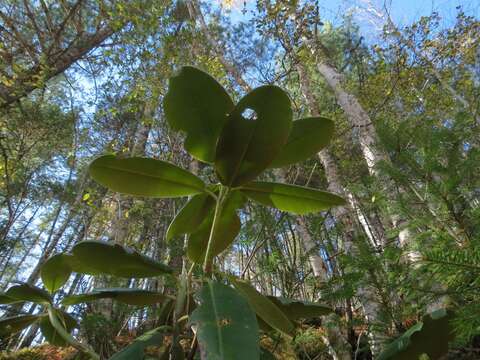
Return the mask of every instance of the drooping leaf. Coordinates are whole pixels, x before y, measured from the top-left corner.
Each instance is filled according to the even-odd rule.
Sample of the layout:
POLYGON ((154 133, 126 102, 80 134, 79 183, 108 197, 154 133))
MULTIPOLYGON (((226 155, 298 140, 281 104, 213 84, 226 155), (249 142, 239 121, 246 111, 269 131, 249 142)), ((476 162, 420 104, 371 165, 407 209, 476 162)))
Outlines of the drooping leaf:
POLYGON ((170 79, 168 91, 164 99, 164 110, 168 124, 175 130, 180 130, 186 132, 185 148, 193 157, 199 160, 210 163, 214 161, 216 144, 220 133, 227 119, 226 115, 232 111, 234 105, 228 94, 220 84, 208 74, 195 68, 186 66, 178 74, 170 79))
POLYGON ((161 326, 145 333, 138 337, 129 345, 111 357, 110 360, 145 360, 145 349, 150 346, 158 346, 162 345, 164 335, 168 333, 171 329, 167 326, 161 326))
POLYGON ((270 165, 270 168, 277 168, 297 163, 306 160, 315 155, 322 149, 329 144, 334 132, 334 122, 328 119, 320 117, 311 117, 297 120, 292 122, 292 129, 285 145, 279 154, 270 165))
POLYGON ((175 236, 185 234, 189 234, 197 230, 215 205, 215 201, 209 194, 198 194, 191 198, 183 208, 179 212, 169 226, 166 236, 167 241, 171 240, 175 236))
POLYGON ((94 275, 99 274, 107 274, 121 277, 134 278, 150 277, 173 272, 171 268, 163 264, 141 254, 132 249, 115 244, 98 241, 83 241, 74 246, 72 250, 73 256, 71 263, 72 269, 77 272, 85 273, 94 275))
MULTIPOLYGON (((63 339, 52 325, 50 321, 48 316, 43 316, 40 321, 40 329, 46 341, 53 345, 58 346, 68 346, 69 344, 63 339)), ((54 310, 65 330, 69 333, 78 326, 77 320, 67 313, 60 310, 56 309, 54 310)))
POLYGON ((378 357, 379 360, 404 360, 417 359, 423 354, 427 354, 430 359, 439 359, 448 352, 448 343, 454 339, 453 327, 449 324, 454 314, 444 309, 440 309, 424 316, 422 320, 410 328, 403 334, 387 346, 383 352, 378 357))
POLYGON ((64 254, 56 254, 48 259, 42 266, 40 273, 43 283, 48 290, 52 293, 56 291, 62 287, 67 281, 72 271, 70 264, 68 255, 64 254))
POLYGON ((264 332, 269 333, 273 331, 275 331, 276 330, 269 325, 261 318, 257 315, 256 317, 258 325, 260 330, 264 332))
POLYGON ((252 180, 265 170, 278 155, 286 142, 291 128, 292 113, 288 96, 283 90, 274 86, 263 86, 254 90, 241 99, 235 108, 230 114, 219 138, 216 150, 215 168, 220 181, 227 186, 238 186, 252 180))
POLYGON ((233 289, 225 285, 209 280, 203 286, 198 295, 200 304, 190 316, 190 323, 197 326, 197 335, 202 359, 214 360, 231 359, 229 360, 259 359, 260 354, 259 345, 259 336, 258 327, 254 313, 246 300, 233 289))
POLYGON ((41 315, 21 315, 17 316, 9 317, 0 319, 0 338, 4 338, 16 333, 26 328, 31 325, 35 322, 40 319, 41 315))
MULTIPOLYGON (((241 223, 236 211, 239 207, 243 206, 245 201, 243 195, 237 191, 232 191, 227 196, 221 209, 217 226, 212 240, 211 253, 212 258, 227 249, 231 244, 240 231, 241 223)), ((214 218, 215 208, 215 201, 210 206, 209 212, 196 231, 189 235, 187 247, 187 254, 190 259, 195 262, 200 263, 204 261, 206 251, 214 218)))
POLYGON ((12 297, 7 296, 4 292, 0 292, 0 304, 9 304, 13 303, 20 302, 19 300, 11 298, 12 297))
POLYGON ((241 187, 241 191, 249 198, 264 205, 274 207, 281 210, 303 215, 309 213, 316 212, 328 209, 334 206, 345 204, 345 200, 339 196, 331 193, 322 191, 300 186, 268 182, 252 182, 241 187))
POLYGON ((205 186, 203 181, 193 174, 170 163, 155 159, 140 157, 122 158, 118 158, 112 155, 105 155, 96 159, 90 164, 89 171, 93 179, 102 185, 114 191, 136 196, 142 196, 160 198, 168 198, 179 197, 197 194, 203 192, 205 186))
POLYGON ((161 293, 141 289, 121 288, 106 288, 104 289, 95 289, 88 293, 68 296, 63 299, 62 303, 65 305, 72 305, 80 303, 93 301, 106 298, 113 299, 120 302, 131 305, 139 305, 137 306, 149 305, 162 302, 168 299, 166 296, 161 293))
POLYGON ((51 303, 51 297, 46 291, 35 286, 24 283, 17 285, 12 286, 2 295, 7 299, 5 300, 12 299, 16 301, 10 301, 10 303, 20 301, 25 301, 43 304, 51 303))
POLYGON ((231 277, 232 284, 247 300, 259 317, 272 327, 288 335, 293 336, 294 332, 294 325, 278 306, 267 297, 258 292, 251 284, 245 281, 231 277))
POLYGON ((281 309, 288 318, 293 321, 300 319, 305 319, 327 315, 332 313, 334 311, 332 309, 324 305, 317 303, 306 301, 294 300, 281 297, 267 296, 279 309, 281 309))

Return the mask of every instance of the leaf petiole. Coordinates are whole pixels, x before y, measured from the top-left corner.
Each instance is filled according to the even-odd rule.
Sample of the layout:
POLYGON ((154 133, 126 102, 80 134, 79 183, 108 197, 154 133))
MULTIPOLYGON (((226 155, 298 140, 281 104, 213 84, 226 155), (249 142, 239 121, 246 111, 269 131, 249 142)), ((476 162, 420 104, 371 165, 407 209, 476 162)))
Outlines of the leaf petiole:
POLYGON ((100 360, 100 356, 94 352, 91 348, 77 341, 72 335, 67 332, 65 328, 62 324, 62 321, 58 317, 55 309, 52 305, 48 305, 47 309, 49 318, 51 324, 55 330, 67 343, 71 345, 78 350, 90 356, 90 358, 96 360, 100 360))

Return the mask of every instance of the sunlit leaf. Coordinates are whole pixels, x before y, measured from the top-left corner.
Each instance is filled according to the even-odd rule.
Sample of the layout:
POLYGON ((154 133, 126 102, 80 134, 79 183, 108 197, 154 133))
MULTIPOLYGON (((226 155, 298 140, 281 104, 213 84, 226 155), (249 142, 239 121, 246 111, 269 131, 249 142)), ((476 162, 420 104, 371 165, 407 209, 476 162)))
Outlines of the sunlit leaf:
POLYGON ((272 327, 288 335, 293 336, 294 332, 294 325, 278 306, 268 298, 257 291, 251 284, 246 281, 231 277, 231 280, 234 286, 247 300, 259 317, 272 327))
POLYGON ((84 273, 96 275, 97 274, 105 274, 129 278, 137 278, 157 276, 167 273, 172 273, 173 269, 163 264, 145 256, 132 249, 115 244, 97 241, 83 241, 74 246, 72 250, 73 256, 71 260, 71 266, 74 271, 84 273))
POLYGON ((233 289, 225 285, 208 280, 203 286, 198 295, 200 304, 190 316, 190 323, 197 326, 197 335, 202 359, 215 360, 231 359, 232 360, 259 359, 260 354, 259 345, 259 336, 258 327, 254 313, 246 300, 233 289))
POLYGON ((136 338, 133 342, 119 352, 113 355, 109 360, 145 360, 145 349, 150 346, 158 346, 162 345, 163 341, 163 337, 171 330, 169 326, 162 326, 155 329, 149 331, 136 338))
POLYGON ((230 115, 218 141, 215 160, 215 166, 218 177, 223 184, 230 186, 238 186, 252 180, 265 170, 278 155, 285 144, 290 133, 292 116, 290 101, 286 93, 278 87, 272 86, 263 86, 254 90, 242 98, 230 115))
POLYGON ((439 359, 448 352, 448 345, 454 338, 453 327, 449 324, 454 314, 445 309, 441 309, 424 316, 422 320, 410 328, 403 334, 387 346, 383 352, 378 357, 379 360, 404 360, 417 359, 423 354, 427 354, 430 359, 439 359))
POLYGON ((40 273, 43 283, 48 290, 52 293, 56 291, 64 285, 68 280, 72 271, 70 264, 68 260, 68 255, 62 254, 56 254, 48 259, 42 266, 40 273))
POLYGON ((107 288, 103 289, 95 289, 88 293, 68 296, 63 299, 62 303, 66 305, 71 305, 80 303, 93 301, 106 298, 115 300, 126 304, 139 306, 150 305, 164 301, 168 298, 161 293, 141 289, 121 288, 107 288))
POLYGON ((279 154, 269 166, 271 168, 277 168, 297 163, 306 160, 315 155, 322 149, 329 144, 334 132, 334 125, 332 120, 320 117, 313 117, 296 120, 292 124, 292 129, 288 138, 287 142, 279 154))
POLYGON ((96 159, 90 164, 89 171, 93 179, 102 185, 114 191, 131 195, 139 196, 165 198, 186 196, 197 194, 203 192, 205 186, 201 179, 191 173, 172 164, 159 160, 148 158, 139 157, 123 158, 118 158, 112 155, 105 155, 96 159))
POLYGON ((164 99, 164 109, 167 122, 173 129, 184 131, 186 135, 185 148, 196 159, 206 162, 213 162, 218 137, 227 119, 226 115, 232 110, 234 105, 228 94, 220 84, 208 74, 195 68, 186 66, 178 74, 170 79, 168 91, 164 99))
POLYGON ((241 191, 249 198, 264 205, 274 207, 280 210, 291 212, 297 214, 304 214, 316 212, 328 209, 334 206, 345 204, 345 200, 339 196, 331 193, 300 186, 268 182, 252 182, 242 186, 241 191))

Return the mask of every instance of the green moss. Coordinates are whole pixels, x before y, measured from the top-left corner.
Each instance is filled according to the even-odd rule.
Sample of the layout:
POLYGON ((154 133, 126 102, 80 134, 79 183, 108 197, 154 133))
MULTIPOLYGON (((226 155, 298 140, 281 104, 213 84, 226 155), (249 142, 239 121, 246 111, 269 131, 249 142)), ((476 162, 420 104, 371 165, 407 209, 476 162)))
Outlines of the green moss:
POLYGON ((72 348, 62 348, 45 344, 43 345, 29 348, 25 348, 15 352, 5 351, 0 352, 0 360, 50 360, 79 359, 75 356, 77 355, 77 351, 72 348))

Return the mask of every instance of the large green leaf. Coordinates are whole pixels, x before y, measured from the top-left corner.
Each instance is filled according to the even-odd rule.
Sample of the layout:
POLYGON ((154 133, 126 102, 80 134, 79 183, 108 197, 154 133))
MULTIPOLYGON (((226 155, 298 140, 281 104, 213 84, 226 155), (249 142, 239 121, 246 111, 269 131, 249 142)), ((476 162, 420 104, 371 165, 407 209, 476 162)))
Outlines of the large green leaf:
POLYGON ((292 125, 292 129, 288 138, 287 142, 279 154, 270 165, 270 168, 277 168, 297 163, 308 159, 316 154, 322 149, 329 144, 334 132, 334 122, 328 119, 320 117, 311 117, 294 121, 292 125))
POLYGON ((119 288, 106 288, 104 289, 95 289, 91 292, 77 295, 73 295, 65 297, 62 302, 65 305, 70 305, 102 299, 109 298, 126 304, 142 306, 149 305, 165 301, 167 297, 161 293, 141 289, 119 288))
POLYGON ((203 286, 198 295, 200 304, 190 316, 190 323, 197 326, 197 334, 202 360, 220 360, 227 359, 232 360, 259 359, 260 354, 259 345, 259 333, 255 315, 246 300, 233 289, 225 285, 208 280, 203 286))
MULTIPOLYGON (((43 316, 40 321, 40 329, 46 341, 53 345, 58 346, 68 346, 69 344, 58 333, 52 325, 50 321, 48 316, 43 316)), ((69 333, 78 326, 77 320, 67 313, 63 311, 57 309, 54 310, 58 318, 65 329, 69 333)))
POLYGON ((234 286, 247 300, 259 317, 272 327, 288 335, 293 336, 294 334, 294 325, 278 306, 267 297, 258 292, 251 284, 245 281, 231 277, 231 280, 234 286))
POLYGON ((71 260, 72 269, 77 272, 85 273, 94 275, 99 274, 107 274, 121 277, 132 278, 152 277, 167 273, 172 273, 172 269, 165 265, 141 254, 132 249, 115 244, 97 241, 83 241, 74 246, 72 250, 73 256, 71 260))
POLYGON ((282 297, 267 296, 279 309, 281 309, 288 318, 293 321, 300 319, 305 319, 327 315, 332 313, 334 311, 332 309, 324 305, 317 303, 306 301, 295 300, 282 297))
POLYGON ((51 297, 46 291, 35 286, 24 283, 24 284, 15 285, 11 287, 4 293, 0 296, 7 302, 2 303, 10 303, 14 302, 25 301, 43 304, 51 303, 51 297))
POLYGON ((252 182, 241 187, 241 191, 249 198, 264 205, 274 207, 283 211, 287 211, 297 214, 305 214, 325 210, 335 206, 345 204, 345 200, 337 195, 327 192, 322 191, 300 186, 268 182, 252 182))
POLYGON ((20 300, 14 299, 6 295, 5 292, 0 292, 0 304, 9 304, 18 302, 22 302, 20 300))
POLYGON ((427 354, 431 360, 439 359, 448 352, 448 345, 454 338, 453 328, 450 324, 453 314, 445 309, 441 309, 424 316, 422 320, 410 328, 398 338, 388 345, 378 358, 380 360, 410 360, 417 359, 423 354, 427 354))
POLYGON ((110 360, 141 360, 145 359, 145 349, 150 346, 158 346, 162 345, 164 335, 170 331, 170 327, 166 326, 161 326, 145 333, 138 337, 129 345, 111 357, 110 360))
POLYGON ((48 259, 42 266, 40 273, 43 283, 48 290, 52 293, 56 291, 64 285, 68 280, 72 271, 69 260, 69 256, 65 254, 56 254, 48 259))
POLYGON ((168 228, 166 236, 167 241, 171 240, 175 236, 185 234, 189 234, 197 230, 215 205, 215 199, 211 196, 207 194, 198 194, 191 198, 183 208, 178 213, 168 228))
POLYGON ((292 113, 288 96, 283 90, 274 86, 263 86, 254 90, 242 98, 228 118, 227 122, 219 138, 216 150, 215 166, 218 177, 223 184, 230 186, 238 186, 252 180, 265 170, 278 155, 286 142, 291 128, 292 113), (247 112, 255 112, 250 114, 247 112), (249 119, 246 117, 254 117, 249 119))
MULTIPOLYGON (((212 239, 211 250, 211 256, 212 258, 227 249, 231 244, 240 231, 241 223, 236 211, 239 207, 243 206, 245 200, 242 194, 237 191, 232 191, 227 195, 220 212, 217 226, 212 239)), ((195 262, 200 263, 204 261, 206 251, 214 218, 215 206, 215 201, 210 206, 209 212, 196 231, 189 235, 187 247, 187 254, 190 259, 195 262)))
POLYGON ((41 315, 21 315, 17 316, 9 317, 0 319, 0 338, 4 338, 12 334, 14 334, 26 328, 31 325, 35 322, 40 319, 41 315))
POLYGON ((192 67, 183 67, 179 73, 170 79, 168 91, 164 99, 164 110, 167 121, 172 128, 186 132, 185 148, 192 156, 199 160, 210 163, 214 161, 216 144, 220 133, 227 119, 226 115, 232 111, 234 104, 225 90, 216 80, 204 72, 192 67))
POLYGON ((94 180, 114 191, 131 195, 162 198, 177 197, 192 195, 203 192, 205 186, 201 179, 187 171, 167 162, 149 158, 140 157, 122 158, 118 158, 113 155, 105 155, 94 160, 90 165, 89 170, 90 174, 94 180))

